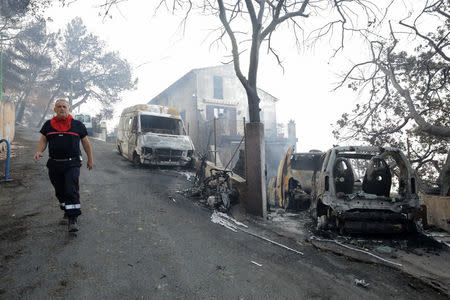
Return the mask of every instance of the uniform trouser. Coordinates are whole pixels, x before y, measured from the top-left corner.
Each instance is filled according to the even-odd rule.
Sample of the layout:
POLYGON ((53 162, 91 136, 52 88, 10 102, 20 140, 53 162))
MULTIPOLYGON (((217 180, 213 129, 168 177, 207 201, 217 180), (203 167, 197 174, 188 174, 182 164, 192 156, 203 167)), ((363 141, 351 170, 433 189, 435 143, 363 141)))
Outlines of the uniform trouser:
POLYGON ((79 184, 80 166, 48 166, 49 173, 49 177, 51 182, 54 187, 56 196, 59 201, 61 209, 65 211, 68 217, 75 217, 81 214, 79 194, 79 184))

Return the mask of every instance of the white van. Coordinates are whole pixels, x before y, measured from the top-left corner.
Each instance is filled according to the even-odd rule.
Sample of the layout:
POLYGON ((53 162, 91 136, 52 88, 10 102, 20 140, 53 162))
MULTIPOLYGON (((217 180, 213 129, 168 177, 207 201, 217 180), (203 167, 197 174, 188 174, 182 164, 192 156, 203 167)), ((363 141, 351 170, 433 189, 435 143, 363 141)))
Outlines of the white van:
POLYGON ((117 147, 120 154, 137 164, 143 164, 169 166, 187 166, 191 164, 194 150, 193 144, 190 138, 186 133, 183 122, 177 110, 173 108, 157 105, 139 104, 124 109, 121 115, 118 128, 117 139, 117 147))
POLYGON ((82 122, 85 126, 87 130, 89 136, 92 136, 93 132, 93 128, 92 119, 90 115, 86 114, 76 114, 75 116, 74 114, 74 119, 75 119, 82 122))

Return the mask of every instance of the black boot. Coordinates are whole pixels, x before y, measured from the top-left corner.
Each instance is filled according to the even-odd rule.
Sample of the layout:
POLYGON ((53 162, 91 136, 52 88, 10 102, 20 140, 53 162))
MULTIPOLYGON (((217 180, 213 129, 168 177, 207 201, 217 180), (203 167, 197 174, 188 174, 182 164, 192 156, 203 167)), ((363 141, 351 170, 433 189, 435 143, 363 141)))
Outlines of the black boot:
POLYGON ((68 223, 68 216, 66 212, 64 212, 64 214, 62 218, 63 219, 61 219, 59 224, 62 225, 67 225, 68 223))
POLYGON ((79 230, 78 226, 77 217, 69 217, 68 227, 68 231, 71 232, 77 232, 79 230))

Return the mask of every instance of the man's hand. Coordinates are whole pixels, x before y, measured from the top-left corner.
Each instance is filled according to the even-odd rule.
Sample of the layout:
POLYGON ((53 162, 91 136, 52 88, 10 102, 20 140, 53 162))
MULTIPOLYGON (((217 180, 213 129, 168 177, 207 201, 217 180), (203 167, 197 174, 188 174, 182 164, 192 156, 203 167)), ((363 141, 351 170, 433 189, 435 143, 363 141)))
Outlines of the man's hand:
POLYGON ((43 156, 43 151, 46 149, 47 145, 47 140, 45 135, 41 135, 41 136, 36 149, 36 152, 33 158, 34 162, 37 163, 43 156))
POLYGON ((43 157, 43 153, 39 151, 38 150, 35 154, 33 159, 36 164, 40 159, 41 158, 43 157))
POLYGON ((93 157, 92 153, 92 149, 91 145, 87 136, 86 136, 80 140, 84 149, 88 157, 87 166, 88 169, 91 170, 93 169, 94 165, 93 157))
POLYGON ((90 170, 92 170, 94 166, 94 164, 92 160, 88 160, 87 164, 87 168, 90 170))

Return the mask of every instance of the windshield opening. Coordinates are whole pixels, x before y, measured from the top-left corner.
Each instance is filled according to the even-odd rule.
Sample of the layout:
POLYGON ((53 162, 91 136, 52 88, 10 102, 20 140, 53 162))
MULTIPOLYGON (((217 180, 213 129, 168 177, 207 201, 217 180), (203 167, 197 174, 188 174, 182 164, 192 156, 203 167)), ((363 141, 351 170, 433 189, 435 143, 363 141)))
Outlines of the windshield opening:
POLYGON ((393 197, 397 197, 401 198, 405 196, 406 190, 406 186, 408 178, 406 168, 403 167, 399 158, 395 157, 394 153, 385 152, 383 155, 375 154, 367 155, 367 157, 359 157, 356 155, 347 155, 340 153, 339 157, 348 160, 351 171, 352 169, 354 183, 353 188, 353 192, 363 191, 367 194, 374 194, 378 196, 393 197))
POLYGON ((79 114, 74 116, 75 119, 80 121, 84 123, 90 123, 91 121, 91 117, 88 115, 79 114))
POLYGON ((183 128, 181 120, 172 118, 164 117, 149 115, 140 115, 141 127, 141 131, 144 133, 150 132, 155 133, 169 134, 176 135, 183 135, 183 128))

